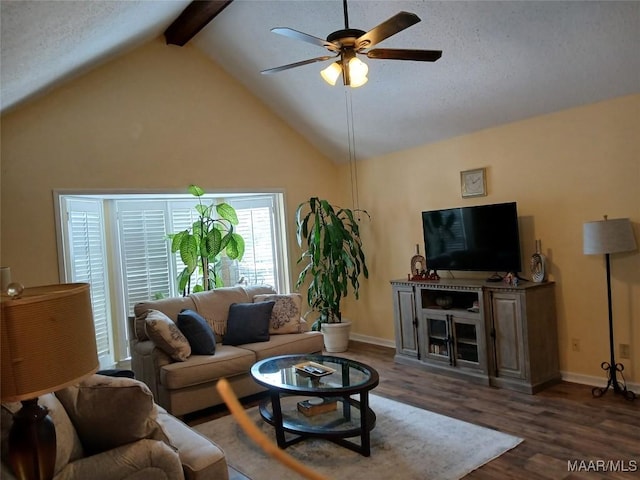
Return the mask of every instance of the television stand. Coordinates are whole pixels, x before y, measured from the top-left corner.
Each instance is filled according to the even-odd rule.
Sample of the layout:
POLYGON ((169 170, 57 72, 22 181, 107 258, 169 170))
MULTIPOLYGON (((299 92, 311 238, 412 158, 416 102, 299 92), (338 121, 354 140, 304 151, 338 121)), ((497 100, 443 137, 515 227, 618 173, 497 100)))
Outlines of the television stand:
POLYGON ((494 274, 487 278, 486 281, 489 282, 501 282, 503 279, 504 278, 497 273, 494 273, 494 274))
POLYGON ((421 367, 432 372, 445 374, 486 385, 509 389, 532 394, 560 380, 554 286, 553 282, 515 284, 489 283, 482 279, 442 279, 434 282, 398 280, 392 282, 396 353, 394 360, 398 363, 421 367))

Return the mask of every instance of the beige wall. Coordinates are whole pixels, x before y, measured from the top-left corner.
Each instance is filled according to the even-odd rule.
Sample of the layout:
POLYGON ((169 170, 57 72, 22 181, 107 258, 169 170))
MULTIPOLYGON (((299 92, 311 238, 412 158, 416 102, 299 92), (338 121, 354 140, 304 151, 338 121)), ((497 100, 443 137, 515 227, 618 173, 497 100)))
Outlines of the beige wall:
MULTIPOLYGON (((364 285, 360 302, 350 302, 346 313, 355 320, 354 331, 363 335, 393 339, 390 279, 406 278, 416 243, 424 254, 420 211, 429 209, 517 201, 519 210, 524 276, 529 277, 528 265, 531 254, 535 252, 535 239, 541 239, 544 254, 548 257, 550 278, 556 281, 561 370, 580 375, 601 376, 600 363, 609 358, 607 317, 606 280, 603 257, 582 255, 582 227, 584 222, 602 219, 604 213, 612 218, 629 217, 634 225, 636 239, 640 243, 640 94, 515 123, 363 162, 358 166, 359 202, 372 215, 372 222, 363 224, 371 277, 364 285), (464 200, 460 194, 459 171, 486 166, 488 174, 488 196, 464 200), (572 352, 570 340, 580 339, 580 352, 572 352)), ((612 255, 612 284, 616 343, 631 343, 632 359, 623 361, 627 379, 640 382, 640 252, 612 255)), ((348 176, 348 167, 343 167, 343 174, 348 176)))
POLYGON ((335 191, 336 167, 217 66, 194 48, 167 46, 159 39, 11 113, 2 118, 2 264, 11 266, 13 277, 28 285, 58 282, 58 272, 52 190, 57 189, 156 189, 183 191, 193 182, 208 191, 219 189, 285 189, 291 250, 296 255, 294 213, 297 205, 313 193, 331 198, 335 191))
MULTIPOLYGON (((348 199, 348 167, 336 167, 195 48, 165 46, 160 39, 98 69, 2 117, 1 176, 1 262, 12 267, 13 276, 28 285, 58 282, 52 191, 56 189, 182 189, 194 182, 207 189, 282 188, 286 191, 292 264, 298 252, 294 242, 293 209, 309 195, 348 199), (342 172, 343 185, 335 185, 336 172, 342 172)), ((362 162, 358 167, 361 206, 370 212, 373 220, 362 225, 372 278, 363 284, 361 301, 347 304, 345 314, 353 319, 356 334, 393 341, 393 326, 389 280, 406 276, 417 243, 423 251, 420 212, 426 209, 517 200, 519 204, 524 266, 534 250, 534 239, 541 238, 552 279, 556 281, 562 370, 578 375, 600 377, 599 363, 607 358, 607 313, 603 259, 582 254, 582 224, 606 213, 613 217, 631 217, 640 241, 640 146, 637 137, 640 96, 633 96, 537 118, 362 162), (489 196, 470 200, 460 198, 459 170, 487 167, 489 196), (581 352, 570 351, 570 338, 580 338, 581 352)), ((624 360, 627 379, 640 382, 640 253, 616 255, 612 260, 616 341, 632 344, 632 360, 624 360)))

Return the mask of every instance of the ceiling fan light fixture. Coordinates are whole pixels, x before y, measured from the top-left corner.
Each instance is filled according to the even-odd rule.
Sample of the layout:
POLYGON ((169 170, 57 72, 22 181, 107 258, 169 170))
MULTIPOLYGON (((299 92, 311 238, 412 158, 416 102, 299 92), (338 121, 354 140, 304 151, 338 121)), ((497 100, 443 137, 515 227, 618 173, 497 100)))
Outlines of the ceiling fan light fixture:
POLYGON ((350 85, 353 89, 361 86, 365 84, 368 80, 367 76, 368 70, 367 64, 363 62, 359 59, 355 57, 350 59, 348 64, 350 81, 350 85))
POLYGON ((334 62, 326 68, 320 72, 323 79, 329 84, 333 86, 336 84, 338 78, 342 72, 342 68, 338 62, 334 62))

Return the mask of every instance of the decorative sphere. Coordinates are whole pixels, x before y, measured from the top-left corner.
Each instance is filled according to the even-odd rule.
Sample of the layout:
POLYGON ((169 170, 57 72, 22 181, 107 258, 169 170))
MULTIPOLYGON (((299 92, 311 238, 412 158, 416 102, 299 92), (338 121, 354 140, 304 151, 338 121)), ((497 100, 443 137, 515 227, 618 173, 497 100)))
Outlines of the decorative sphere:
POLYGON ((450 308, 452 306, 453 300, 451 296, 445 296, 443 297, 437 297, 436 300, 436 304, 441 307, 441 308, 446 309, 450 308))
POLYGON ((24 290, 24 286, 21 283, 15 282, 8 284, 7 291, 7 295, 13 298, 19 298, 22 294, 24 290))

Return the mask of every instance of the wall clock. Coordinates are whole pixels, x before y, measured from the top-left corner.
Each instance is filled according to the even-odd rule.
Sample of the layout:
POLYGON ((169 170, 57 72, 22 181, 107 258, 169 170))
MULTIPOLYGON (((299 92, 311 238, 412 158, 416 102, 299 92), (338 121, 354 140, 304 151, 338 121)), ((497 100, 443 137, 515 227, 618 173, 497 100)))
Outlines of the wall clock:
POLYGON ((487 195, 486 186, 486 168, 481 168, 479 169, 467 170, 461 172, 461 187, 462 197, 470 197, 485 196, 487 195))

